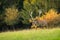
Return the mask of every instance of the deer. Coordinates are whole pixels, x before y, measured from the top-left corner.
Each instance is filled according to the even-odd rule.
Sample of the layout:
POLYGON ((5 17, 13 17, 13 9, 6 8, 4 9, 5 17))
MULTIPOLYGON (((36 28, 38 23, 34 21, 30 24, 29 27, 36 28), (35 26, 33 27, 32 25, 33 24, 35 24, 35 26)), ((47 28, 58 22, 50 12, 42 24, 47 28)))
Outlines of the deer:
MULTIPOLYGON (((38 27, 43 28, 44 27, 48 27, 48 24, 46 20, 43 20, 39 19, 41 20, 35 19, 34 19, 32 15, 33 14, 33 10, 32 12, 31 10, 30 15, 32 22, 32 24, 31 28, 33 28, 37 29, 38 27)), ((42 12, 41 10, 38 10, 39 14, 39 18, 42 12)))

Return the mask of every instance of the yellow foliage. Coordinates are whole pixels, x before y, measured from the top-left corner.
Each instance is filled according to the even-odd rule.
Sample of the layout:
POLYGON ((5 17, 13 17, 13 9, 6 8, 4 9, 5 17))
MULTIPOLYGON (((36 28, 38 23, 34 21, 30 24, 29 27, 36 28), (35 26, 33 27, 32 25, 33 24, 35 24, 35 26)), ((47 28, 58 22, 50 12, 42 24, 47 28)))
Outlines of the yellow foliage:
POLYGON ((24 3, 24 4, 28 4, 29 2, 30 1, 31 4, 35 4, 36 2, 36 0, 29 0, 25 0, 24 3))
POLYGON ((36 3, 36 0, 32 0, 31 3, 32 4, 36 3))
POLYGON ((15 8, 6 8, 5 12, 6 11, 5 13, 6 17, 5 16, 5 21, 7 24, 11 24, 15 23, 16 20, 18 20, 18 15, 19 17, 18 10, 15 8))
POLYGON ((37 29, 37 27, 34 23, 31 27, 33 30, 33 28, 37 29))
POLYGON ((29 22, 32 22, 31 18, 30 20, 29 18, 29 22))
POLYGON ((25 0, 24 3, 24 4, 28 4, 28 0, 25 0))

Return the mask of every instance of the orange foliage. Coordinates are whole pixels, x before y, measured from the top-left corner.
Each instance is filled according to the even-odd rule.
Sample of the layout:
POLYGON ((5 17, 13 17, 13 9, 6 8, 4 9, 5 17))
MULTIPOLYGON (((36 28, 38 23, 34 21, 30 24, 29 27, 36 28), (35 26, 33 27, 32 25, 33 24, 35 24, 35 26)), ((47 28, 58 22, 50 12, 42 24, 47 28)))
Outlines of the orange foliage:
POLYGON ((43 16, 39 18, 46 20, 47 22, 51 21, 57 17, 58 16, 57 12, 53 9, 51 9, 46 13, 45 14, 47 15, 43 15, 43 16))
POLYGON ((49 11, 44 14, 47 14, 40 17, 37 16, 36 18, 33 18, 38 21, 43 20, 41 21, 45 20, 48 24, 50 26, 55 26, 57 23, 57 26, 60 22, 60 14, 57 14, 57 11, 53 9, 50 9, 49 11))

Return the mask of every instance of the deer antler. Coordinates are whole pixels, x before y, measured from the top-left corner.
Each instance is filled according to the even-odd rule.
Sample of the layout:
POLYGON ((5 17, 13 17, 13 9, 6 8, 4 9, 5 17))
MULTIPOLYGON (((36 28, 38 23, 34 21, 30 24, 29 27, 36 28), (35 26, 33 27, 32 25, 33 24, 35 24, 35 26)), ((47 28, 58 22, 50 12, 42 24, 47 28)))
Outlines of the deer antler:
POLYGON ((30 15, 32 21, 33 19, 33 15, 32 17, 33 12, 31 10, 30 15))
POLYGON ((39 9, 38 11, 39 13, 39 18, 41 16, 42 10, 39 9))

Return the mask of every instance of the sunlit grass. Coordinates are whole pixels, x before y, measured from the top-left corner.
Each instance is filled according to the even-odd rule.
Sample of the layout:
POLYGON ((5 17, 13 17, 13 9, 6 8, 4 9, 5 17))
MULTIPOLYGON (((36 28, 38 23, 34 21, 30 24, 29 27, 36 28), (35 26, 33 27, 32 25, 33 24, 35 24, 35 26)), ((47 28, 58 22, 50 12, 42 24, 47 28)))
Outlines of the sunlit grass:
POLYGON ((60 29, 58 28, 54 29, 56 28, 52 29, 39 29, 35 30, 37 29, 26 30, 18 31, 8 32, 4 32, 0 33, 0 40, 60 40, 60 29))

